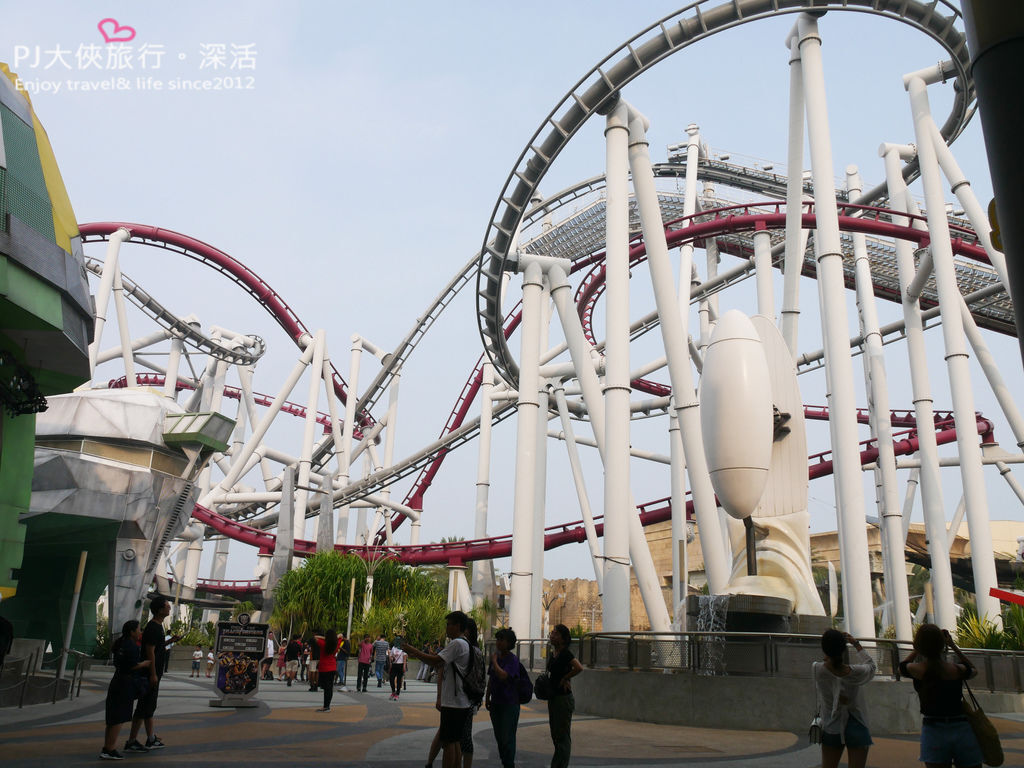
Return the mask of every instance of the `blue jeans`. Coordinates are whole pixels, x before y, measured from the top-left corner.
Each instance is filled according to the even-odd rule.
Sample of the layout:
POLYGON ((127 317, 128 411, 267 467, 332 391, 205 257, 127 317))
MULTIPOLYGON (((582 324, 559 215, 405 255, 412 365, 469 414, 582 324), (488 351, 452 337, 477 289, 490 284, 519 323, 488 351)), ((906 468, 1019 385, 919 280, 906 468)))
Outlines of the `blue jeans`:
POLYGON ((375 676, 379 683, 383 683, 384 675, 385 660, 380 660, 375 662, 375 676))
POLYGON ((926 717, 922 725, 920 755, 921 762, 938 763, 948 763, 953 760, 958 765, 970 766, 982 764, 982 753, 976 737, 966 719, 956 719, 945 721, 930 721, 926 717))

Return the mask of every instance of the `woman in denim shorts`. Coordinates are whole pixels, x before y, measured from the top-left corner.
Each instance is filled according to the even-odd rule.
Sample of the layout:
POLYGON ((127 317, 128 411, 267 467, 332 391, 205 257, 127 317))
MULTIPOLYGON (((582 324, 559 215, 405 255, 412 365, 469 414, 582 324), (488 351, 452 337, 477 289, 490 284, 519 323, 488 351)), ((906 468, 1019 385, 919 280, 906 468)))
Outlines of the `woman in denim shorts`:
POLYGON ((913 651, 899 666, 901 675, 910 677, 919 696, 922 721, 920 760, 930 768, 948 768, 954 764, 959 768, 980 768, 982 764, 981 748, 962 710, 962 682, 976 675, 977 670, 953 642, 948 632, 933 624, 923 624, 914 637, 913 651), (947 661, 942 657, 947 646, 957 656, 957 662, 947 661))
POLYGON ((859 642, 849 634, 831 628, 822 635, 821 644, 826 659, 813 663, 813 675, 817 696, 817 706, 822 722, 822 768, 837 768, 845 748, 850 768, 862 768, 866 766, 868 750, 872 743, 862 693, 862 687, 873 678, 876 668, 874 659, 863 650, 859 642), (858 656, 857 663, 846 664, 844 654, 847 644, 851 645, 858 656))

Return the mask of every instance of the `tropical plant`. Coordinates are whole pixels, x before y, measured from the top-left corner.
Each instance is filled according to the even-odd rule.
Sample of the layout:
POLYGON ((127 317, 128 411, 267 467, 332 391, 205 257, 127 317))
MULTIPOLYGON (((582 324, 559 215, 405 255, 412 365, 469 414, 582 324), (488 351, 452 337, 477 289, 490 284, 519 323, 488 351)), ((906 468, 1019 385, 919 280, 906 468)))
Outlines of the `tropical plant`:
POLYGON ((383 632, 390 635, 399 624, 397 616, 405 614, 409 638, 412 642, 422 634, 424 639, 435 637, 443 624, 445 594, 432 580, 414 569, 390 559, 379 560, 375 567, 372 605, 364 617, 363 609, 368 571, 359 555, 342 555, 335 551, 319 553, 308 559, 300 567, 286 573, 275 588, 275 606, 271 619, 272 624, 299 633, 331 627, 345 629, 347 622, 351 584, 355 579, 355 598, 353 602, 353 633, 365 632, 374 635, 383 632))
POLYGON ((957 642, 961 647, 972 648, 995 649, 1003 648, 1004 642, 1004 634, 995 623, 987 618, 980 618, 972 604, 964 608, 957 620, 957 642))

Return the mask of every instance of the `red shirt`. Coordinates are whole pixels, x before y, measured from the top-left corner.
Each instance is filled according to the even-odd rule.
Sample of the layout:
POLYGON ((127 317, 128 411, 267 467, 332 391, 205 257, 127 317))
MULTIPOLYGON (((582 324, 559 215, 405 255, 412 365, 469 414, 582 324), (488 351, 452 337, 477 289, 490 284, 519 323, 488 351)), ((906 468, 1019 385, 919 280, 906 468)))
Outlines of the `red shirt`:
POLYGON ((336 657, 337 647, 325 652, 325 639, 316 636, 315 641, 320 649, 320 657, 318 665, 318 671, 323 672, 328 672, 337 671, 337 662, 336 657))

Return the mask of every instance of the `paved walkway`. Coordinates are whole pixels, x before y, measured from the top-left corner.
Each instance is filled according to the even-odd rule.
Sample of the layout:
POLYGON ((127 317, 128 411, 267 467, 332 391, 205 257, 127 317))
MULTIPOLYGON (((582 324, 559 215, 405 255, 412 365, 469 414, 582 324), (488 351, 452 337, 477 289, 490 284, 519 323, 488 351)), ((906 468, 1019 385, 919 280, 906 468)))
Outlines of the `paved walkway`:
MULTIPOLYGON (((262 683, 259 707, 239 710, 211 708, 212 681, 174 672, 163 678, 156 729, 168 748, 143 755, 129 755, 127 762, 199 768, 237 764, 323 766, 386 766, 390 768, 422 768, 437 722, 433 686, 410 680, 400 702, 390 702, 388 686, 364 693, 336 693, 330 713, 317 713, 322 697, 299 683, 290 688, 278 681, 262 683)), ((573 722, 573 765, 612 768, 631 766, 683 766, 693 768, 813 768, 819 765, 819 748, 806 746, 806 735, 786 732, 714 730, 621 721, 578 715, 573 722)), ((110 673, 98 670, 87 675, 78 699, 17 709, 0 709, 0 763, 6 768, 96 765, 102 741, 105 692, 110 673)), ((541 768, 549 764, 551 749, 544 703, 532 703, 523 709, 518 736, 517 767, 541 768)), ((877 738, 869 757, 869 768, 900 768, 917 765, 917 736, 877 738)), ((1003 737, 1007 766, 1024 766, 1024 716, 1010 716, 994 720, 1003 737)), ((500 767, 487 713, 479 713, 474 724, 475 767, 500 767)), ((785 706, 784 701, 766 705, 785 706)))

